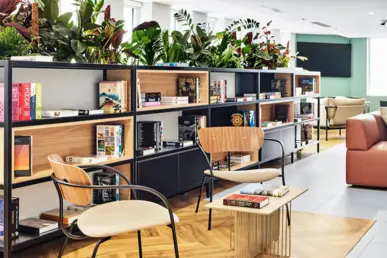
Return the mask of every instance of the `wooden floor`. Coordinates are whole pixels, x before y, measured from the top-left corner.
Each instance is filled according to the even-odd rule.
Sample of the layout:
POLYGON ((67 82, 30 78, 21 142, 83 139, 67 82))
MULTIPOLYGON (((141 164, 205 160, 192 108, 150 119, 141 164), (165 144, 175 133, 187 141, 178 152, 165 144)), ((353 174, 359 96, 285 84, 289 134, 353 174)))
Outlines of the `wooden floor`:
MULTIPOLYGON (((300 227, 293 226, 293 257, 307 258, 312 257, 319 257, 342 258, 351 249, 371 225, 372 221, 344 218, 338 218, 314 214, 293 212, 294 225, 300 225, 300 227)), ((233 252, 229 250, 229 240, 230 220, 227 214, 214 212, 214 225, 219 225, 209 233, 206 229, 207 213, 203 208, 199 214, 194 213, 193 208, 199 190, 194 190, 186 194, 170 199, 171 204, 181 220, 178 227, 178 233, 181 257, 234 257, 233 252)), ((157 228, 144 232, 144 257, 173 257, 172 253, 173 249, 169 228, 157 228)), ((102 245, 98 257, 110 257, 115 258, 138 257, 136 236, 132 234, 125 234, 102 245)), ((15 257, 48 258, 57 257, 63 238, 54 240, 15 254, 15 257)), ((93 247, 93 241, 69 242, 66 251, 66 258, 77 258, 90 257, 93 247)), ((320 150, 322 151, 345 141, 345 130, 340 137, 337 131, 329 131, 329 141, 321 140, 320 150)), ((235 184, 221 181, 216 184, 215 194, 232 186, 235 184)), ((304 158, 316 153, 316 145, 304 149, 299 157, 304 158)), ((279 165, 272 162, 272 166, 279 165)), ((288 164, 291 159, 287 159, 288 164)), ((323 130, 321 135, 325 134, 323 130)))

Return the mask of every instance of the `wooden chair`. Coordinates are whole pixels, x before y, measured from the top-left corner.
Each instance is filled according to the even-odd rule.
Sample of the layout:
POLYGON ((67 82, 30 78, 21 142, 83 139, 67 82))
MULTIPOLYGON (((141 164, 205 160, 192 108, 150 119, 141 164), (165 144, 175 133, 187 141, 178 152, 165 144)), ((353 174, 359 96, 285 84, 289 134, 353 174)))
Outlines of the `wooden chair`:
POLYGON ((59 254, 59 258, 62 256, 66 245, 69 238, 79 240, 91 237, 98 239, 91 257, 95 258, 100 244, 111 239, 111 237, 121 233, 137 231, 138 239, 139 257, 142 257, 141 230, 144 229, 164 225, 171 227, 173 238, 175 257, 179 256, 175 225, 178 221, 178 217, 174 214, 168 201, 162 194, 153 189, 144 186, 132 185, 128 179, 120 172, 112 167, 101 165, 91 165, 79 167, 65 164, 63 160, 59 155, 53 154, 48 157, 49 161, 54 172, 51 176, 59 196, 60 212, 60 220, 59 225, 66 237, 65 241, 59 254), (74 223, 72 223, 68 229, 63 224, 63 200, 67 200, 71 203, 81 205, 87 205, 92 201, 92 189, 131 189, 135 200, 126 200, 107 203, 99 205, 84 211, 74 223), (103 169, 108 173, 118 174, 128 185, 92 185, 91 180, 83 168, 94 168, 103 169), (137 200, 136 190, 148 192, 156 196, 161 200, 165 207, 155 203, 146 201, 137 200), (71 232, 76 224, 82 235, 75 235, 71 232))
MULTIPOLYGON (((204 185, 208 179, 210 200, 212 203, 213 197, 214 179, 220 179, 240 183, 260 183, 271 180, 277 177, 282 177, 282 182, 285 186, 284 162, 285 156, 283 144, 279 141, 274 139, 264 139, 264 133, 261 128, 253 127, 215 127, 211 128, 203 128, 198 131, 199 141, 199 146, 203 153, 209 165, 209 169, 204 171, 204 175, 202 181, 196 208, 196 214, 198 211, 204 185), (228 160, 230 160, 230 152, 246 152, 259 151, 263 144, 264 140, 276 142, 281 146, 282 154, 281 170, 273 168, 230 171, 221 171, 213 170, 211 160, 207 154, 228 153, 228 160)), ((209 213, 208 230, 211 230, 211 225, 212 211, 210 208, 209 213)), ((289 212, 288 214, 288 223, 290 224, 289 212)))

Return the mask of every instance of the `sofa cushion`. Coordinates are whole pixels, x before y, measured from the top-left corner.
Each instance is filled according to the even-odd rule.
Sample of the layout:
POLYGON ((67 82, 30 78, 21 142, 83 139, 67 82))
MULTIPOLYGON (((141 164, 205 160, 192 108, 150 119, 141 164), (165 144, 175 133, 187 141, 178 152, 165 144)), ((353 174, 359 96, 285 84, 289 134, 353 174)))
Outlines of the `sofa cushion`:
POLYGON ((375 118, 379 128, 380 135, 380 139, 383 140, 387 140, 387 126, 385 121, 382 117, 381 112, 377 111, 369 113, 372 114, 375 118))
POLYGON ((360 105, 364 105, 366 100, 365 98, 354 99, 344 98, 335 98, 330 100, 330 105, 335 106, 345 106, 360 105))
POLYGON ((363 115, 358 115, 354 117, 347 119, 346 124, 346 141, 347 149, 356 150, 360 150, 364 151, 369 149, 372 146, 381 140, 380 135, 379 126, 374 115, 368 114, 361 114, 363 115))

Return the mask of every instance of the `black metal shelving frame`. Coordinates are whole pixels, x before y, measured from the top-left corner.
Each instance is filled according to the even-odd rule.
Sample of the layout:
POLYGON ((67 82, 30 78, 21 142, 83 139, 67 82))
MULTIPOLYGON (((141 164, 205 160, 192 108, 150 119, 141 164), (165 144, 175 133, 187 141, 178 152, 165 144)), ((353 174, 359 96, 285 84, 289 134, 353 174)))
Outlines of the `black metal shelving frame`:
MULTIPOLYGON (((201 68, 183 67, 141 66, 112 65, 67 63, 53 62, 7 61, 0 61, 0 67, 4 72, 4 122, 0 123, 0 128, 4 128, 4 184, 0 185, 0 189, 4 189, 4 239, 0 243, 0 252, 2 252, 4 257, 11 257, 13 252, 47 241, 55 237, 63 235, 59 230, 37 237, 20 236, 19 239, 12 239, 10 234, 11 218, 11 207, 12 189, 18 188, 50 181, 52 180, 48 177, 12 184, 12 163, 13 159, 12 146, 12 134, 13 128, 66 123, 72 122, 87 121, 109 118, 116 118, 129 116, 133 117, 133 151, 134 155, 133 159, 118 161, 110 164, 115 166, 127 164, 131 169, 131 175, 133 183, 138 183, 139 175, 137 169, 137 163, 158 157, 197 149, 197 146, 193 146, 178 148, 169 148, 151 155, 143 156, 136 155, 136 136, 137 132, 136 128, 137 116, 151 114, 181 111, 196 111, 201 110, 206 112, 207 116, 207 126, 212 126, 211 121, 211 114, 213 110, 226 107, 249 105, 256 105, 256 125, 259 125, 260 109, 260 103, 276 103, 280 101, 286 101, 290 102, 298 99, 307 98, 318 98, 318 111, 317 118, 309 121, 296 122, 276 128, 266 128, 264 132, 272 132, 286 129, 294 127, 298 124, 305 122, 317 121, 318 139, 313 144, 317 144, 317 152, 319 152, 320 136, 320 105, 319 94, 281 98, 280 100, 259 100, 244 102, 236 102, 220 104, 210 104, 210 95, 208 98, 208 103, 200 106, 191 106, 176 108, 171 107, 165 109, 136 111, 137 86, 136 86, 137 70, 167 70, 186 71, 191 70, 208 72, 208 89, 210 89, 211 77, 212 73, 254 74, 258 78, 256 86, 256 92, 258 97, 260 90, 260 73, 288 73, 292 74, 292 93, 294 93, 295 77, 295 73, 288 72, 246 69, 201 68), (93 70, 99 70, 103 72, 103 79, 106 79, 106 71, 111 70, 130 70, 131 76, 131 112, 127 112, 116 114, 110 114, 70 117, 46 119, 29 121, 12 121, 12 94, 13 68, 56 69, 93 70)), ((260 160, 253 164, 248 165, 243 169, 258 167, 262 164, 274 159, 267 160, 260 160)), ((293 159, 293 154, 301 148, 295 148, 291 154, 293 159)))

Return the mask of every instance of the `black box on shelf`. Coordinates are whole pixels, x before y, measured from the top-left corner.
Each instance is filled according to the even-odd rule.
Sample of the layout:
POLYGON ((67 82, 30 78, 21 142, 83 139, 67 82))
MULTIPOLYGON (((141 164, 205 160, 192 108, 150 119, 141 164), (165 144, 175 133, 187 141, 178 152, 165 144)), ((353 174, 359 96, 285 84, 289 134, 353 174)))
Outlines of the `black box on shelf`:
POLYGON ((137 149, 142 148, 153 148, 156 150, 161 150, 163 145, 163 128, 162 121, 141 121, 137 122, 137 149))
MULTIPOLYGON (((119 200, 119 189, 97 189, 93 190, 93 203, 97 204, 101 204, 115 201, 119 200)), ((93 174, 93 184, 96 185, 102 185, 100 186, 107 185, 118 185, 119 183, 119 176, 115 174, 104 173, 102 172, 98 172, 93 174)))
POLYGON ((186 115, 188 116, 179 116, 178 120, 179 134, 179 141, 193 141, 195 144, 198 139, 198 131, 206 126, 206 116, 186 115))
POLYGON ((282 121, 284 123, 289 122, 289 105, 287 104, 276 104, 275 107, 275 115, 274 120, 278 121, 282 121))

